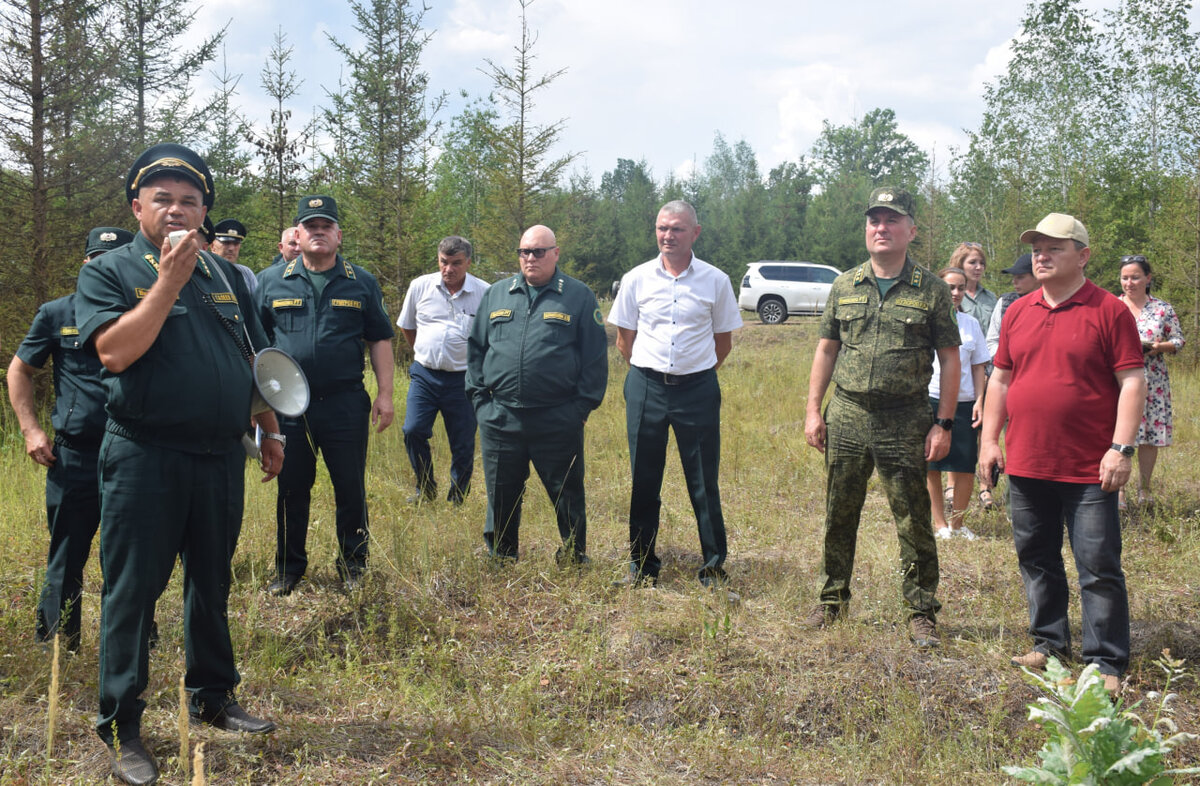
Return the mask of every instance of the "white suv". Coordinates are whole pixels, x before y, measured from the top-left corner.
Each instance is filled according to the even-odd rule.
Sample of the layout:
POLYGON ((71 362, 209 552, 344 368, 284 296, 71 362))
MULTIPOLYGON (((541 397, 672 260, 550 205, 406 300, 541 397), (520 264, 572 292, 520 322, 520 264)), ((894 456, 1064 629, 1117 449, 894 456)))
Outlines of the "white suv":
POLYGON ((831 285, 841 271, 834 267, 805 262, 761 261, 749 264, 740 286, 738 302, 741 310, 756 311, 764 324, 778 324, 784 322, 790 314, 818 314, 824 311, 831 285))

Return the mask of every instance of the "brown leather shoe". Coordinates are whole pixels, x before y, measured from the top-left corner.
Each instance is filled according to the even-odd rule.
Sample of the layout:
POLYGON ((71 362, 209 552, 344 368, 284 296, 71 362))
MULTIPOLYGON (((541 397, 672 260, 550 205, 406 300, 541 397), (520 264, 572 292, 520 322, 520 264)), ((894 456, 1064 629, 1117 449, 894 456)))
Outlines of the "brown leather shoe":
POLYGON ((1011 662, 1014 666, 1026 668, 1036 671, 1044 671, 1048 661, 1048 657, 1046 654, 1036 650, 1031 651, 1023 655, 1011 657, 1011 662))
POLYGON ((938 637, 934 620, 924 615, 914 615, 910 620, 910 633, 913 643, 919 648, 926 649, 939 647, 941 639, 938 637))
POLYGON ((1114 697, 1119 693, 1121 686, 1121 679, 1119 675, 1109 674, 1103 674, 1105 690, 1114 697))
POLYGON ((841 617, 841 610, 838 606, 827 604, 817 604, 810 612, 804 621, 801 625, 802 628, 810 630, 819 630, 827 627, 836 621, 841 617))

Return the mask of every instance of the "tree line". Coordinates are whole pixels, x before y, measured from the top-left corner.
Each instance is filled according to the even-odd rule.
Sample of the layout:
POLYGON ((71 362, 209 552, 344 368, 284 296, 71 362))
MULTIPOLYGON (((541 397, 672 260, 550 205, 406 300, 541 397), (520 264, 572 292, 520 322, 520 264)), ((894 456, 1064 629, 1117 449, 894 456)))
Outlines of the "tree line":
POLYGON ((346 256, 376 273, 394 310, 411 278, 431 269, 438 238, 460 233, 476 244, 476 273, 489 277, 513 269, 518 237, 529 224, 546 223, 557 231, 566 269, 602 293, 628 269, 656 254, 651 227, 659 205, 678 197, 694 203, 704 226, 699 254, 739 279, 747 263, 761 259, 810 260, 846 269, 864 260, 861 210, 871 189, 882 184, 906 187, 917 195, 919 236, 910 253, 936 270, 960 241, 980 241, 989 255, 991 288, 1008 288, 999 271, 1022 252, 1018 235, 1050 210, 1073 213, 1087 225, 1095 248, 1090 276, 1114 289, 1120 255, 1145 252, 1155 267, 1157 284, 1196 331, 1200 304, 1200 62, 1187 1, 1118 0, 1113 8, 1092 12, 1079 0, 1036 0, 1027 6, 1006 72, 985 87, 985 111, 963 147, 939 163, 901 132, 894 110, 878 106, 845 126, 828 122, 807 154, 763 172, 750 145, 716 134, 711 152, 689 177, 658 175, 633 153, 596 178, 559 151, 570 136, 567 119, 553 120, 554 82, 570 64, 544 70, 537 64, 534 0, 511 0, 521 11, 518 43, 508 62, 480 61, 492 85, 488 95, 467 96, 459 114, 445 118, 446 96, 432 94, 421 56, 433 33, 424 26, 425 5, 404 0, 349 0, 357 44, 328 36, 346 66, 313 119, 301 125, 292 114, 301 82, 290 64, 294 50, 280 28, 257 80, 273 104, 268 121, 252 123, 239 106, 240 76, 224 67, 224 29, 186 48, 195 8, 162 0, 0 0, 0 227, 7 242, 0 256, 0 347, 7 362, 40 303, 72 290, 86 232, 95 225, 131 225, 122 185, 130 161, 149 144, 169 140, 190 145, 205 157, 218 184, 213 220, 234 216, 252 229, 241 260, 260 268, 272 258, 279 232, 289 225, 300 193, 326 190, 340 201, 346 256), (204 68, 217 76, 217 90, 197 96, 191 82, 204 68))

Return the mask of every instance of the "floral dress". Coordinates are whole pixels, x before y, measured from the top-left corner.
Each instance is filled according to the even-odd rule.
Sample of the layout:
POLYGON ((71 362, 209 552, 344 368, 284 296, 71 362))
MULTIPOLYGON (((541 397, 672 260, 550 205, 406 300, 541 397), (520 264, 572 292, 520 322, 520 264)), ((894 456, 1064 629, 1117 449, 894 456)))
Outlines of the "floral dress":
MULTIPOLYGON (((1163 447, 1172 444, 1173 419, 1169 379, 1165 355, 1160 354, 1153 356, 1145 355, 1145 374, 1147 385, 1147 400, 1137 439, 1137 444, 1163 447)), ((1179 350, 1184 344, 1179 319, 1172 306, 1164 301, 1150 296, 1136 319, 1139 336, 1142 342, 1171 341, 1179 350)))

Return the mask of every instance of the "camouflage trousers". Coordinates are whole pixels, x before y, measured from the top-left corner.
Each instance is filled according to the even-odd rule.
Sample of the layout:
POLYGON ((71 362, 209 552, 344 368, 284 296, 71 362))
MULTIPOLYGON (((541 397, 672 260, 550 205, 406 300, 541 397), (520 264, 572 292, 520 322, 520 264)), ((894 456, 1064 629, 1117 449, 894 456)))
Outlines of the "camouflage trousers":
POLYGON ((828 433, 826 451, 827 497, 820 599, 823 604, 841 607, 849 601, 857 535, 869 477, 877 469, 896 525, 899 543, 903 598, 910 613, 935 618, 940 605, 935 596, 939 578, 937 550, 932 528, 930 500, 926 487, 927 464, 924 458, 924 442, 933 421, 927 401, 919 399, 905 406, 869 409, 836 391, 825 412, 828 433))

